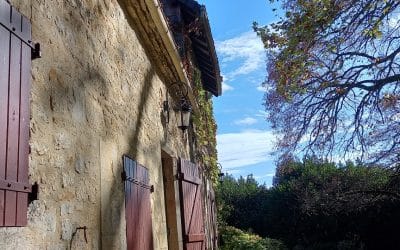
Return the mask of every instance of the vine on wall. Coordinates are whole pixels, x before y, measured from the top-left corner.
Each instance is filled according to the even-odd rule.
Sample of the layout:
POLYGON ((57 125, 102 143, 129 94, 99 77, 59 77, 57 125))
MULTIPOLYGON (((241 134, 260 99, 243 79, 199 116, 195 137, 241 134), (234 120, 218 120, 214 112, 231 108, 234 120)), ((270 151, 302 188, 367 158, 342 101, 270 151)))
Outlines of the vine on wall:
POLYGON ((218 178, 219 170, 217 162, 216 135, 217 125, 213 113, 213 106, 212 99, 208 97, 208 93, 203 88, 201 77, 201 72, 197 69, 193 69, 193 92, 196 98, 197 104, 199 109, 193 116, 194 133, 195 133, 197 142, 196 155, 197 160, 204 166, 205 172, 216 186, 218 183, 218 178))

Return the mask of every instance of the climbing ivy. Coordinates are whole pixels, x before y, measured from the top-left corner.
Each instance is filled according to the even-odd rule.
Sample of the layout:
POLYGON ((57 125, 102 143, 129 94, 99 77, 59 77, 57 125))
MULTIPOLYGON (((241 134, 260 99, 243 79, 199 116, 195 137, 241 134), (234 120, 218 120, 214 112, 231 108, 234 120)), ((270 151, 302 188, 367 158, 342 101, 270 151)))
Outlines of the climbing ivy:
POLYGON ((217 126, 213 114, 213 106, 212 99, 208 97, 208 93, 203 88, 201 78, 201 73, 198 69, 194 69, 192 77, 193 87, 193 92, 197 101, 198 111, 194 113, 193 118, 194 132, 196 136, 196 142, 197 146, 196 151, 196 158, 205 168, 205 172, 216 186, 218 183, 218 178, 219 170, 217 162, 216 135, 217 126))

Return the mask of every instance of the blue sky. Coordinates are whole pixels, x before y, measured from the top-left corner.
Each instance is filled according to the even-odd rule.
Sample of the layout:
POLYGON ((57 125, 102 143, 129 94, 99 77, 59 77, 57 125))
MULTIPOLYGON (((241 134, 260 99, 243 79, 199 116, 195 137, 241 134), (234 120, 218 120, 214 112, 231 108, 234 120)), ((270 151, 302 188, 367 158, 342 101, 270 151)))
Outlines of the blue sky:
POLYGON ((254 20, 261 24, 267 24, 277 20, 272 10, 276 6, 272 6, 268 0, 197 0, 206 6, 221 69, 224 79, 222 96, 214 99, 214 110, 218 126, 217 144, 219 161, 223 167, 223 171, 232 174, 236 177, 253 174, 259 183, 271 184, 275 171, 274 158, 269 154, 273 151, 274 143, 274 135, 265 119, 264 107, 262 106, 263 92, 261 85, 266 75, 265 64, 265 52, 261 42, 252 29, 252 24, 254 20))

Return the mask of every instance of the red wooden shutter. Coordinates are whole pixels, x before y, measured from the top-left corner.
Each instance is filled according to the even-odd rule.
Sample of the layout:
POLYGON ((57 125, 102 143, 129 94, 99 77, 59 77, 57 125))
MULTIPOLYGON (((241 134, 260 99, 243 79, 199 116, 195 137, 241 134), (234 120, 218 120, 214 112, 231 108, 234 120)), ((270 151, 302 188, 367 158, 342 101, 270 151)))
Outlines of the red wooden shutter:
POLYGON ((181 159, 180 158, 178 166, 178 174, 180 194, 182 230, 183 230, 184 249, 189 250, 201 250, 205 249, 204 219, 203 218, 203 198, 201 193, 202 181, 199 167, 191 162, 181 159))
POLYGON ((24 17, 4 0, 0 0, 0 226, 25 226, 27 222, 28 192, 31 192, 31 187, 28 183, 29 128, 30 116, 29 99, 30 95, 31 63, 31 26, 29 20, 24 17))
POLYGON ((153 249, 153 242, 152 225, 151 212, 150 193, 152 192, 152 188, 149 184, 149 176, 148 169, 138 164, 133 160, 126 156, 123 157, 124 167, 125 191, 126 224, 127 242, 127 250, 148 250, 153 249))

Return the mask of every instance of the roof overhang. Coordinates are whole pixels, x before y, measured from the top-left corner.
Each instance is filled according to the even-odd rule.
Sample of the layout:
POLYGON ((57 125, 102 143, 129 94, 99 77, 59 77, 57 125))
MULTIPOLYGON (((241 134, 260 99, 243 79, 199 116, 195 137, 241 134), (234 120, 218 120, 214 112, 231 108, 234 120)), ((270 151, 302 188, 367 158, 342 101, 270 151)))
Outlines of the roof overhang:
MULTIPOLYGON (((189 89, 189 98, 192 104, 196 104, 189 82, 188 77, 177 47, 174 40, 174 36, 166 18, 159 0, 121 0, 122 6, 126 12, 127 16, 135 25, 135 29, 146 50, 163 79, 169 87, 177 82, 182 82, 186 83, 189 89)), ((221 95, 221 87, 222 77, 221 77, 217 58, 205 7, 200 5, 195 0, 176 0, 182 7, 186 17, 193 21, 197 19, 200 21, 202 31, 200 37, 192 34, 193 49, 198 60, 198 65, 202 73, 202 80, 204 88, 216 96, 221 95)), ((197 106, 193 105, 194 110, 197 110, 197 106)))
POLYGON ((194 32, 190 33, 190 39, 192 43, 192 48, 196 58, 198 67, 201 72, 203 85, 204 89, 219 97, 222 93, 222 86, 221 88, 222 79, 217 56, 207 13, 205 6, 197 3, 197 1, 191 0, 177 0, 181 6, 182 15, 185 23, 190 25, 196 21, 200 32, 194 32))
POLYGON ((126 12, 127 18, 135 24, 134 27, 149 56, 152 60, 152 62, 156 68, 159 75, 166 84, 168 88, 177 82, 182 82, 186 84, 189 90, 189 99, 193 106, 193 110, 196 111, 198 107, 196 105, 195 98, 190 87, 189 81, 177 48, 174 42, 172 31, 170 30, 162 10, 159 0, 121 0, 121 5, 126 12))

